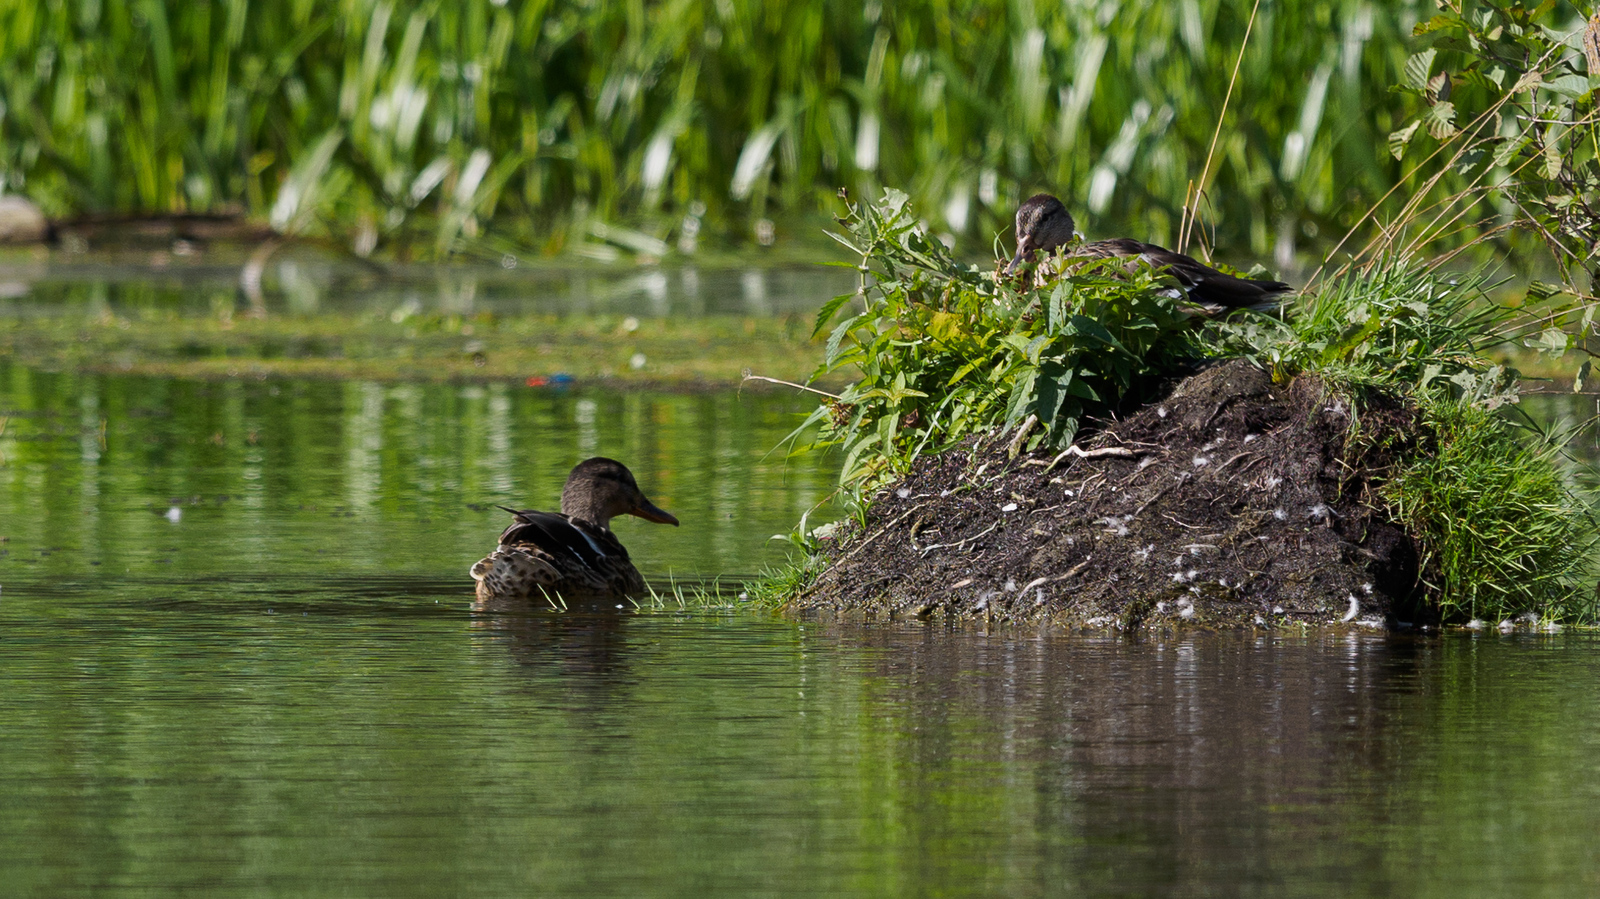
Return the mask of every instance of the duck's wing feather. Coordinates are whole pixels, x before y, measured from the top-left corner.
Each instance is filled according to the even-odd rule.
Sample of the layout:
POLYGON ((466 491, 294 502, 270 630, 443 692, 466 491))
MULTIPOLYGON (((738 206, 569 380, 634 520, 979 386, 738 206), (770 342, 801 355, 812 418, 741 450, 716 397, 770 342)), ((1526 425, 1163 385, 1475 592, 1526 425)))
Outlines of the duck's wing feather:
POLYGON ((1239 278, 1219 271, 1183 254, 1129 238, 1119 238, 1086 243, 1073 254, 1092 258, 1139 257, 1149 264, 1166 269, 1186 290, 1191 299, 1204 304, 1233 308, 1250 308, 1263 311, 1275 307, 1280 297, 1293 291, 1289 283, 1239 278))
POLYGON ((1092 258, 1110 258, 1142 255, 1149 245, 1130 238, 1117 238, 1084 243, 1071 254, 1092 258))
POLYGON ((519 545, 531 545, 557 557, 575 557, 583 566, 594 567, 605 561, 628 562, 628 554, 614 536, 597 528, 573 521, 563 514, 528 510, 515 510, 501 507, 516 519, 500 535, 499 542, 502 546, 519 545))

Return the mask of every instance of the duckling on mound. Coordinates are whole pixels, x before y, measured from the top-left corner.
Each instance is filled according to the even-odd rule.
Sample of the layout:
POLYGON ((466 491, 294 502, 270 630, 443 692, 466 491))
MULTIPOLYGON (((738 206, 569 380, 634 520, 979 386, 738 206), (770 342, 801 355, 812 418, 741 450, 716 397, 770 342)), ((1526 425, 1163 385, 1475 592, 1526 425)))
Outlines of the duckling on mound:
POLYGON ((677 526, 678 520, 646 499, 626 465, 608 458, 596 457, 581 462, 571 471, 562 492, 560 513, 506 509, 516 520, 500 535, 498 548, 471 568, 479 600, 526 598, 553 594, 588 596, 626 595, 644 591, 644 580, 609 527, 612 518, 628 513, 649 521, 677 526))

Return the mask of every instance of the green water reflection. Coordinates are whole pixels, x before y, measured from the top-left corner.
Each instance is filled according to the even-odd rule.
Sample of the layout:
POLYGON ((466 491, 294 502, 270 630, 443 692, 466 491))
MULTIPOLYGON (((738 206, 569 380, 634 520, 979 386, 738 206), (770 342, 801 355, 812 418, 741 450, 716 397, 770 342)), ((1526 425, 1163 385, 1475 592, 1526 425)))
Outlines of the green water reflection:
POLYGON ((788 461, 778 445, 810 408, 803 399, 760 392, 688 394, 586 390, 567 392, 492 385, 383 385, 359 382, 257 381, 199 382, 168 379, 42 373, 0 361, 0 537, 0 560, 25 579, 319 573, 337 576, 382 572, 459 578, 492 543, 508 517, 490 504, 554 509, 568 469, 587 455, 612 455, 629 465, 653 500, 682 519, 681 529, 623 519, 618 531, 649 577, 738 577, 783 558, 771 536, 785 531, 832 490, 836 476, 828 460, 788 461))
POLYGON ((243 304, 260 313, 306 315, 322 312, 345 312, 475 314, 633 315, 651 317, 812 315, 823 299, 855 289, 854 272, 818 265, 735 269, 693 267, 626 269, 522 267, 392 267, 384 272, 291 249, 274 254, 250 292, 241 288, 240 260, 229 262, 191 261, 152 270, 146 256, 131 264, 118 264, 96 256, 78 264, 60 259, 29 265, 0 259, 0 317, 102 315, 160 311, 192 316, 214 316, 243 304))
MULTIPOLYGON (((1587 634, 1450 636, 1201 634, 1137 641, 1012 630, 990 635, 935 626, 795 620, 758 614, 577 607, 563 612, 516 607, 473 613, 465 570, 500 530, 494 500, 552 507, 568 465, 591 452, 627 459, 653 497, 685 521, 679 530, 624 520, 618 529, 650 575, 737 576, 774 557, 769 540, 831 489, 832 469, 767 454, 808 404, 772 394, 559 393, 517 387, 273 381, 200 382, 48 373, 0 365, 0 872, 4 895, 718 896, 1588 896, 1600 892, 1600 640, 1587 634)), ((1583 414, 1571 403, 1544 407, 1547 421, 1583 414)))
POLYGON ((0 666, 0 850, 11 895, 662 895, 1181 895, 1298 896, 1591 895, 1600 882, 1595 660, 1597 643, 1587 636, 1442 638, 1200 636, 1144 642, 799 622, 757 616, 594 610, 473 617, 435 587, 391 578, 384 596, 309 580, 288 584, 297 599, 272 611, 238 601, 234 583, 35 590, 0 602, 6 660, 0 666))

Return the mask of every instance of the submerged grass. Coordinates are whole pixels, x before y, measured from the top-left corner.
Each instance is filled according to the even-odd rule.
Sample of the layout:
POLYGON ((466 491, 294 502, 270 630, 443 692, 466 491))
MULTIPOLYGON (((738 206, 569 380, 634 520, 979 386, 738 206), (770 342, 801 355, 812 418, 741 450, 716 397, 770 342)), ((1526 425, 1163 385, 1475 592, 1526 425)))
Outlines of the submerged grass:
POLYGON ((718 580, 686 583, 670 580, 662 588, 648 587, 648 596, 636 598, 632 602, 636 609, 696 611, 709 611, 742 608, 748 605, 740 592, 742 585, 727 585, 718 580))
POLYGON ((758 578, 746 584, 745 591, 741 597, 741 604, 758 608, 779 609, 810 586, 826 567, 827 561, 823 555, 813 551, 815 546, 807 546, 801 539, 800 553, 792 554, 787 563, 762 571, 758 578))

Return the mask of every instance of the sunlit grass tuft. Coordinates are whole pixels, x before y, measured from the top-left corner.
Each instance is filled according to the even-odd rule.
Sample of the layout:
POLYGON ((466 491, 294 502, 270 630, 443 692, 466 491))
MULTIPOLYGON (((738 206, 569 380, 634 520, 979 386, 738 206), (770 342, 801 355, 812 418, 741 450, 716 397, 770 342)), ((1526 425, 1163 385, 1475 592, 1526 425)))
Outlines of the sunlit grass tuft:
POLYGON ((1477 402, 1435 393, 1422 398, 1423 419, 1433 446, 1418 455, 1391 482, 1385 491, 1395 517, 1417 536, 1423 552, 1423 575, 1446 619, 1502 621, 1530 613, 1549 620, 1595 622, 1594 559, 1597 525, 1591 511, 1562 478, 1558 463, 1564 441, 1553 435, 1533 435, 1477 402))
POLYGON ((746 605, 758 608, 779 609, 804 592, 826 568, 827 558, 818 552, 798 552, 780 566, 763 570, 756 579, 747 583, 741 601, 746 605))
POLYGON ((656 610, 705 611, 745 609, 765 605, 751 600, 750 584, 742 581, 727 582, 720 578, 708 580, 698 579, 691 582, 681 582, 674 578, 669 578, 663 586, 647 585, 649 596, 634 599, 635 608, 656 610))

